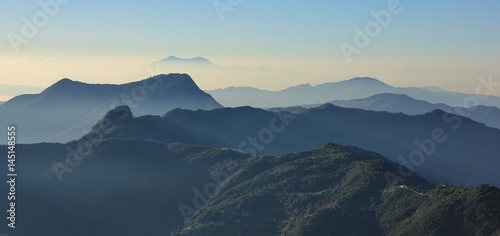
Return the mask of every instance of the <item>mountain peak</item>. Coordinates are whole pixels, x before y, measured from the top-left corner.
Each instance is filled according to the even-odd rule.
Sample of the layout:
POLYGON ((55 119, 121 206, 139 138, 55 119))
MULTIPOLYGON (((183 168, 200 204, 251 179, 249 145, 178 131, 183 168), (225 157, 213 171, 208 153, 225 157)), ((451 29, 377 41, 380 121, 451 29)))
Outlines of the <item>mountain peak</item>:
POLYGON ((116 124, 132 120, 134 118, 130 109, 127 105, 123 105, 121 106, 115 107, 115 108, 107 112, 104 116, 93 128, 94 129, 104 130, 110 126, 116 125, 116 124))
POLYGON ((82 83, 80 82, 74 81, 68 78, 64 78, 60 80, 53 84, 51 87, 56 86, 65 86, 75 83, 82 83))
POLYGON ((171 73, 173 74, 161 74, 153 76, 145 80, 151 84, 155 84, 158 83, 159 85, 156 91, 164 91, 171 90, 174 86, 176 91, 169 91, 172 93, 191 91, 191 92, 200 90, 199 88, 192 78, 187 74, 171 73))
POLYGON ((319 109, 326 110, 330 110, 338 108, 338 106, 336 106, 330 103, 326 103, 322 105, 317 107, 319 109))
POLYGON ((42 93, 46 94, 58 91, 66 90, 73 87, 77 86, 81 84, 86 84, 81 82, 71 80, 67 78, 63 78, 55 83, 44 90, 43 89, 42 93))
POLYGON ((182 63, 202 63, 213 64, 206 58, 202 57, 186 58, 182 58, 175 56, 170 56, 159 61, 161 62, 165 62, 182 63))
POLYGON ((447 112, 444 111, 440 109, 435 109, 427 113, 430 116, 434 116, 440 118, 442 118, 447 112))
POLYGON ((373 89, 389 89, 393 88, 393 87, 377 79, 370 77, 355 77, 350 79, 337 82, 331 82, 318 85, 317 87, 325 86, 330 87, 336 88, 336 86, 343 86, 354 87, 358 89, 361 88, 365 87, 369 87, 373 89))
POLYGON ((130 109, 127 105, 124 105, 116 107, 115 108, 107 112, 107 114, 103 117, 113 122, 121 121, 125 120, 129 120, 133 118, 132 113, 130 109))
MULTIPOLYGON (((164 107, 167 98, 171 107, 160 113, 153 113, 159 115, 176 107, 193 110, 202 109, 210 110, 223 107, 218 102, 214 100, 212 96, 201 90, 192 78, 188 74, 172 73, 170 74, 162 74, 151 77, 140 83, 147 84, 153 88, 155 88, 148 91, 148 96, 151 103, 154 98, 155 104, 159 107, 164 107), (203 107, 198 105, 203 104, 203 107)), ((130 84, 131 90, 138 84, 130 84)))
POLYGON ((56 81, 56 85, 58 83, 69 83, 74 82, 74 81, 68 78, 64 78, 62 79, 57 82, 56 81))
POLYGON ((379 83, 386 84, 377 79, 370 77, 355 77, 349 80, 345 80, 347 81, 356 82, 362 82, 375 83, 379 83))
POLYGON ((171 73, 169 74, 161 74, 155 75, 149 78, 150 79, 152 78, 158 80, 170 80, 174 78, 176 79, 185 80, 193 81, 191 77, 187 74, 183 73, 171 73))

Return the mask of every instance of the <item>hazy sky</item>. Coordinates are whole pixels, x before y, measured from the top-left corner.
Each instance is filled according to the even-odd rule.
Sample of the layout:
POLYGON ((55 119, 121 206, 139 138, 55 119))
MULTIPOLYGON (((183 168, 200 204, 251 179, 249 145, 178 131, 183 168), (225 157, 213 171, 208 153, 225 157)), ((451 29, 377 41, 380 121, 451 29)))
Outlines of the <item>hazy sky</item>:
POLYGON ((494 80, 500 81, 500 26, 500 1, 423 0, 419 1, 401 0, 398 7, 397 1, 336 1, 328 0, 306 1, 276 0, 160 0, 129 1, 75 0, 5 0, 0 2, 0 100, 6 100, 18 92, 36 92, 36 87, 46 87, 64 77, 91 83, 123 83, 142 79, 152 74, 146 69, 150 63, 171 55, 182 57, 204 56, 220 66, 265 67, 271 71, 258 78, 236 74, 224 73, 225 78, 214 74, 198 72, 190 73, 203 90, 231 86, 252 86, 270 89, 277 89, 302 83, 317 84, 357 76, 372 76, 395 86, 439 86, 450 90, 471 92, 477 84, 477 76, 493 74, 494 80), (352 54, 350 64, 341 49, 342 43, 356 47, 358 51, 352 54), (356 27, 368 36, 369 42, 363 45, 355 43, 356 27), (377 24, 372 12, 388 12, 390 19, 377 24), (228 10, 220 15, 214 6, 214 2, 218 3, 219 11, 228 10), (52 3, 50 8, 43 7, 44 3, 52 3), (19 44, 16 52, 13 42, 19 44))

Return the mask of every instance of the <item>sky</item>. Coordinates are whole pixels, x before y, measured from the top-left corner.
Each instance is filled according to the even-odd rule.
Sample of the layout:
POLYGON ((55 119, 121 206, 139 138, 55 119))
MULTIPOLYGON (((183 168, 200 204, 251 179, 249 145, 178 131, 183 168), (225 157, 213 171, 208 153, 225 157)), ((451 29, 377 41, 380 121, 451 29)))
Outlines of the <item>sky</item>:
MULTIPOLYGON (((461 0, 423 1, 399 0, 341 1, 329 0, 306 1, 274 0, 182 0, 145 1, 111 0, 26 0, 22 1, 0 0, 0 100, 4 101, 20 93, 36 93, 65 77, 89 83, 124 83, 144 79, 158 72, 151 69, 151 63, 172 55, 185 58, 203 56, 223 68, 245 68, 240 71, 234 69, 210 73, 182 68, 171 71, 189 73, 201 88, 207 90, 232 86, 252 86, 264 89, 276 90, 299 84, 315 84, 338 81, 357 76, 370 76, 395 86, 438 86, 448 90, 472 93, 479 82, 478 77, 490 77, 500 82, 500 45, 500 13, 500 1, 488 0, 461 0), (261 67, 267 68, 266 72, 253 73, 261 67)), ((500 96, 500 87, 495 93, 500 96)))

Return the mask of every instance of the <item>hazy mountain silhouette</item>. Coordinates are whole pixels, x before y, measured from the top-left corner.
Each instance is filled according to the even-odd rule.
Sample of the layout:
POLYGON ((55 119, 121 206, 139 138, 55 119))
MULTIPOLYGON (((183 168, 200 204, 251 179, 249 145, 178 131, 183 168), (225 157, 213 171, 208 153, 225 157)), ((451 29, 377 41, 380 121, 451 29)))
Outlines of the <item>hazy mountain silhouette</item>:
MULTIPOLYGON (((427 89, 414 87, 402 88, 391 86, 373 78, 365 77, 361 77, 339 82, 326 83, 313 86, 306 84, 300 85, 277 91, 270 91, 247 87, 232 87, 221 89, 207 91, 218 101, 223 105, 229 107, 247 106, 260 107, 281 107, 311 104, 325 103, 334 100, 344 100, 359 99, 383 93, 404 94, 416 99, 434 103, 443 103, 452 106, 465 106, 470 104, 465 104, 473 95, 455 92, 443 91, 431 91, 427 89)), ((481 105, 495 106, 500 108, 500 97, 481 95, 478 99, 481 105)))
POLYGON ((419 87, 430 91, 447 91, 437 86, 422 86, 424 87, 419 87))
MULTIPOLYGON (((173 235, 326 235, 346 234, 355 235, 425 235, 433 233, 443 235, 491 235, 500 228, 500 189, 483 185, 471 188, 447 186, 435 187, 416 175, 406 178, 404 185, 387 179, 386 173, 398 172, 398 165, 375 153, 344 145, 329 144, 315 150, 283 155, 253 157, 230 150, 179 144, 169 144, 152 140, 134 139, 99 139, 94 142, 81 145, 77 143, 18 145, 18 151, 24 157, 17 160, 20 175, 16 203, 24 203, 17 208, 17 215, 27 216, 10 235, 76 235, 168 235, 173 231, 173 235), (82 156, 67 156, 67 148, 76 150, 82 156), (71 167, 71 172, 61 172, 71 167)), ((108 118, 118 118, 120 114, 111 112, 108 118)), ((7 188, 0 188, 0 194, 7 195, 7 188)), ((7 169, 1 168, 0 173, 4 177, 7 169)), ((0 151, 6 153, 6 146, 0 146, 0 151)), ((4 204, 0 208, 5 212, 8 206, 4 204)))
MULTIPOLYGON (((500 138, 500 130, 491 128, 467 118, 450 114, 437 110, 421 115, 412 116, 408 115, 337 107, 328 103, 320 107, 305 110, 295 115, 284 111, 277 113, 251 107, 227 108, 208 111, 194 111, 175 109, 162 116, 146 116, 112 122, 106 117, 100 121, 86 137, 82 138, 82 142, 96 136, 111 138, 141 138, 161 141, 234 148, 253 153, 285 153, 311 149, 328 142, 335 142, 352 145, 380 153, 396 162, 400 162, 433 183, 446 182, 459 185, 472 185, 484 183, 500 186, 500 174, 496 169, 500 164, 500 147, 497 142, 500 138)), ((123 115, 131 112, 125 107, 119 107, 115 112, 123 115)))
POLYGON ((443 104, 434 104, 424 101, 414 99, 406 95, 398 94, 378 94, 367 98, 348 100, 338 100, 330 102, 333 104, 342 107, 355 108, 376 111, 384 111, 396 113, 400 112, 411 115, 423 114, 438 109, 451 113, 468 117, 476 121, 478 121, 492 127, 500 129, 500 109, 493 106, 474 106, 469 108, 453 107, 443 104))
POLYGON ((203 57, 187 58, 181 58, 174 56, 170 56, 168 57, 163 59, 157 62, 158 63, 184 63, 188 64, 192 63, 201 64, 212 64, 208 59, 203 57))
MULTIPOLYGON (((211 88, 227 87, 237 85, 259 84, 260 86, 271 87, 281 87, 285 85, 293 84, 303 82, 305 77, 312 81, 325 80, 322 76, 312 72, 306 72, 290 70, 274 69, 262 66, 236 65, 230 65, 218 62, 218 61, 203 57, 185 58, 174 56, 168 56, 166 58, 151 62, 150 67, 158 73, 186 73, 198 79, 196 81, 201 87, 213 89, 211 88)), ((233 99, 239 99, 237 96, 233 99)))
POLYGON ((178 71, 189 71, 189 69, 197 68, 199 69, 201 68, 206 69, 215 68, 219 67, 206 58, 202 57, 186 58, 182 58, 174 56, 170 56, 155 62, 151 64, 154 69, 155 67, 157 71, 161 71, 163 73, 170 73, 178 71))
POLYGON ((222 106, 209 95, 201 90, 187 74, 170 74, 156 76, 140 81, 120 85, 102 84, 88 84, 68 79, 63 79, 52 85, 39 94, 21 95, 13 98, 0 107, 0 124, 15 124, 20 128, 19 141, 24 143, 54 141, 67 141, 78 138, 85 133, 109 110, 118 105, 125 104, 130 106, 136 115, 154 114, 158 115, 175 108, 192 109, 214 109, 222 106))
POLYGON ((438 109, 446 111, 451 107, 444 104, 434 104, 424 101, 414 99, 408 96, 409 95, 397 94, 383 93, 360 99, 344 100, 337 100, 330 102, 337 106, 352 108, 356 108, 360 109, 378 111, 384 111, 396 113, 400 112, 411 115, 423 114, 429 112, 433 110, 438 109))

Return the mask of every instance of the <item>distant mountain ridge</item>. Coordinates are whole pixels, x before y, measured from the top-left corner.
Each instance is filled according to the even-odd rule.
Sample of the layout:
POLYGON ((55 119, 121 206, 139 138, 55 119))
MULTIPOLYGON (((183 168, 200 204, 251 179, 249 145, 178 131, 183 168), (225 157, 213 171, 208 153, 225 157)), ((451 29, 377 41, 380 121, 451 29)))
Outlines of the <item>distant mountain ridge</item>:
POLYGON ((404 94, 399 94, 384 93, 378 94, 365 98, 348 100, 337 100, 330 102, 333 104, 338 106, 368 110, 378 111, 399 112, 411 115, 424 114, 433 110, 438 109, 445 111, 451 107, 444 104, 432 104, 428 102, 414 99, 409 96, 404 94))
POLYGON ((59 81, 38 94, 21 95, 13 98, 0 107, 0 124, 15 123, 26 132, 19 137, 19 141, 24 143, 55 141, 68 141, 79 137, 86 132, 109 110, 116 106, 125 104, 130 106, 136 115, 159 115, 176 108, 193 109, 214 109, 223 107, 208 94, 199 89, 199 88, 189 75, 183 74, 169 74, 167 75, 159 75, 143 80, 120 85, 106 84, 90 84, 64 79, 59 81))
MULTIPOLYGON (((437 110, 421 115, 412 116, 400 114, 337 107, 329 103, 319 107, 304 110, 295 115, 287 112, 276 113, 251 107, 227 108, 206 111, 200 110, 194 111, 175 109, 162 116, 144 116, 114 123, 105 129, 106 119, 101 120, 87 136, 92 137, 98 134, 106 138, 140 138, 172 143, 177 142, 189 144, 238 149, 249 153, 260 154, 289 153, 313 148, 328 142, 333 142, 352 145, 380 153, 392 161, 399 162, 433 183, 447 182, 458 185, 473 185, 483 183, 500 186, 500 174, 495 168, 500 165, 500 160, 497 155, 500 151, 500 147, 497 142, 500 138, 500 130, 488 127, 465 117, 461 117, 437 110), (417 162, 414 158, 415 153, 424 157, 417 162), (434 138, 438 132, 440 138, 434 138)), ((131 112, 125 107, 119 107, 117 111, 125 114, 131 112)), ((86 136, 80 140, 85 143, 86 136)))
POLYGON ((158 62, 161 62, 166 63, 170 62, 175 63, 203 63, 212 64, 208 59, 203 57, 187 58, 181 58, 174 56, 170 56, 168 57, 163 59, 158 62))
POLYGON ((433 110, 442 110, 451 113, 468 117, 492 127, 500 129, 500 108, 493 106, 474 106, 469 108, 457 107, 452 107, 445 104, 434 104, 424 101, 413 99, 407 95, 386 93, 384 94, 377 94, 367 98, 348 100, 341 100, 331 101, 332 104, 343 107, 377 111, 384 111, 396 113, 401 112, 405 114, 412 115, 424 114, 433 110))
MULTIPOLYGON (((366 77, 358 77, 352 79, 343 81, 326 83, 313 86, 307 84, 294 86, 278 91, 270 91, 247 87, 232 87, 207 91, 218 101, 223 105, 227 107, 250 106, 263 108, 295 106, 307 104, 320 104, 335 100, 344 100, 359 99, 383 93, 404 94, 416 99, 426 101, 432 103, 442 103, 451 106, 467 106, 466 102, 474 95, 455 92, 443 91, 432 91, 427 89, 415 87, 400 88, 391 86, 374 78, 366 77)), ((481 95, 479 101, 481 105, 500 107, 500 97, 481 95)))

